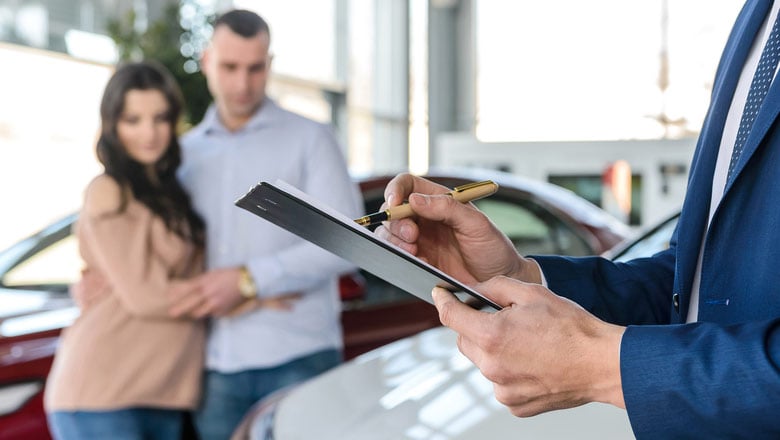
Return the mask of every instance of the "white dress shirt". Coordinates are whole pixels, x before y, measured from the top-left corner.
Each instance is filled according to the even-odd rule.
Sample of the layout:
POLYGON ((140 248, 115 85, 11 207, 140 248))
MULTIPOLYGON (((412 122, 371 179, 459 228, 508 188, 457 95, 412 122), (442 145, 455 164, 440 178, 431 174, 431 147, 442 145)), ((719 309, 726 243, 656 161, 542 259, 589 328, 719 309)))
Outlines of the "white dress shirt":
POLYGON ((234 205, 235 201, 260 181, 284 180, 331 208, 350 216, 358 216, 361 212, 359 191, 349 176, 341 149, 328 127, 282 109, 267 97, 260 109, 245 126, 234 132, 226 130, 212 105, 201 123, 182 138, 183 162, 179 175, 206 227, 207 269, 246 266, 254 279, 260 296, 277 296, 284 293, 300 292, 304 297, 295 301, 292 310, 261 309, 238 316, 212 319, 208 337, 206 367, 224 373, 276 366, 323 349, 342 348, 338 275, 355 267, 344 260, 234 205))

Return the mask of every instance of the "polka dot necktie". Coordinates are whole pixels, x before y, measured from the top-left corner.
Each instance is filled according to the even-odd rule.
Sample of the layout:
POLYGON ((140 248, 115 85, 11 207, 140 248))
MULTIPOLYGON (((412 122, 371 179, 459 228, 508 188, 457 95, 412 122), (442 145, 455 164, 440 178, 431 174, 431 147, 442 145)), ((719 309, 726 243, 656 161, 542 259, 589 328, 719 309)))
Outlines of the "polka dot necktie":
POLYGON ((759 62, 752 80, 743 112, 729 166, 727 181, 731 179, 732 175, 743 149, 746 140, 759 110, 772 82, 780 57, 780 14, 778 14, 760 57, 759 62))

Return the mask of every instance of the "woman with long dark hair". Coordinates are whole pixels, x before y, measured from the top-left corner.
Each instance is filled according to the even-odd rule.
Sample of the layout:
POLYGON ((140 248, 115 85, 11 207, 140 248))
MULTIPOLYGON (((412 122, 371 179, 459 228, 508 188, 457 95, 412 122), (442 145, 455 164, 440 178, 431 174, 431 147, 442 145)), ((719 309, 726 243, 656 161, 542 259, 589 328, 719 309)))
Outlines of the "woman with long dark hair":
POLYGON ((184 411, 195 408, 199 397, 204 345, 204 324, 196 320, 172 318, 168 311, 174 302, 193 292, 196 286, 187 279, 203 271, 204 225, 175 176, 181 156, 176 129, 182 107, 181 93, 170 74, 162 67, 150 62, 121 65, 107 83, 101 105, 101 133, 97 145, 97 155, 105 170, 86 187, 84 202, 75 230, 85 267, 82 279, 73 289, 90 292, 78 299, 82 314, 63 334, 47 384, 45 402, 52 434, 58 439, 108 438, 117 439, 176 439, 180 438, 184 411))

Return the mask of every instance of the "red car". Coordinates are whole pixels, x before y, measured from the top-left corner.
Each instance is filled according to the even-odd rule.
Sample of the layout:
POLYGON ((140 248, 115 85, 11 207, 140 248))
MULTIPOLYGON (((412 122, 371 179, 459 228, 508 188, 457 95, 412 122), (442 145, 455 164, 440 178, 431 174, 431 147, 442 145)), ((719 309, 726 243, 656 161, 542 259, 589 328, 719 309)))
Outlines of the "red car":
MULTIPOLYGON (((49 437, 42 405, 43 390, 61 329, 69 325, 78 315, 78 310, 67 295, 67 286, 75 280, 81 270, 75 237, 70 234, 70 228, 76 217, 74 213, 0 253, 0 439, 45 439, 49 437)), ((546 254, 582 255, 601 254, 630 235, 629 228, 605 212, 572 193, 556 186, 503 173, 472 170, 430 174, 429 178, 449 187, 490 179, 501 186, 495 195, 475 202, 510 238, 522 254, 546 254)), ((432 306, 368 273, 361 272, 341 279, 342 317, 346 358, 350 359, 364 352, 439 325, 437 314, 432 306)), ((359 180, 367 212, 377 212, 383 200, 383 190, 391 175, 359 180)))

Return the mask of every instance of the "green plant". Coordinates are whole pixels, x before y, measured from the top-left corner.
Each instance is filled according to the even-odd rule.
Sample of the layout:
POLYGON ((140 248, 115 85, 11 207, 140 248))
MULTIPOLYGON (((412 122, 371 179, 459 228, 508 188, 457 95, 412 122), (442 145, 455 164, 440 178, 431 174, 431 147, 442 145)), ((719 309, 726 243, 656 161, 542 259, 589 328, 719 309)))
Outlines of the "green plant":
POLYGON ((204 13, 202 8, 195 1, 169 2, 161 18, 149 24, 143 32, 139 32, 136 27, 137 19, 136 13, 132 10, 118 19, 109 21, 107 31, 117 46, 120 61, 135 61, 145 59, 152 59, 158 61, 170 70, 182 90, 186 104, 184 115, 185 128, 196 124, 201 121, 211 101, 205 78, 199 68, 200 51, 210 27, 211 16, 204 13))

